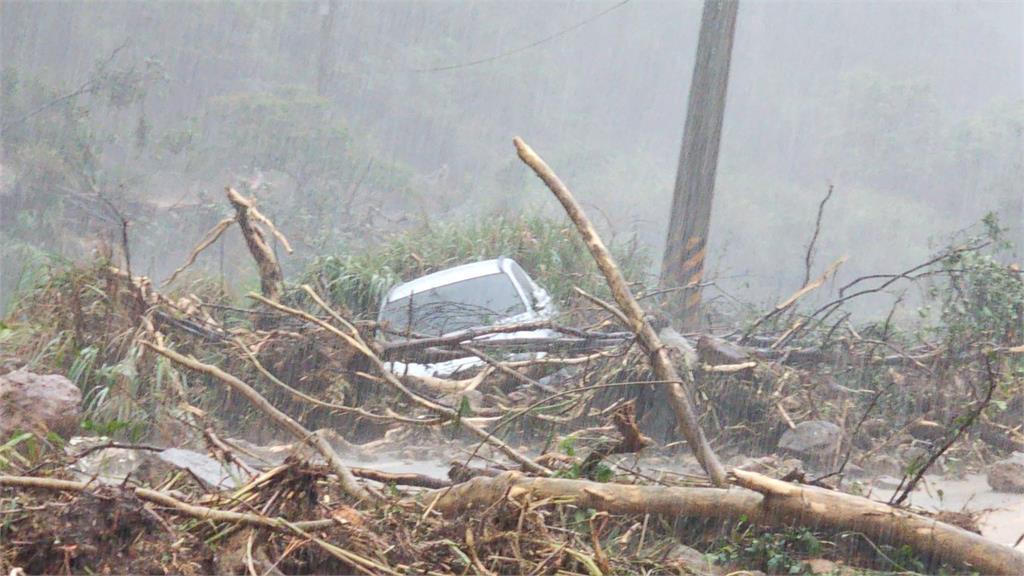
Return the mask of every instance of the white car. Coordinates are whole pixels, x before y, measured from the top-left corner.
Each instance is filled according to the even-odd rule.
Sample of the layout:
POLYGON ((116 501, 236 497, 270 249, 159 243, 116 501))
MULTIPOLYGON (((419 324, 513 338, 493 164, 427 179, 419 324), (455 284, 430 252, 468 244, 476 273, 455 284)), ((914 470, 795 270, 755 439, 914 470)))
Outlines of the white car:
MULTIPOLYGON (((555 315, 555 307, 548 292, 536 284, 513 259, 501 257, 445 269, 392 287, 384 298, 378 317, 384 337, 391 340, 443 336, 462 330, 547 320, 555 315)), ((484 365, 478 357, 469 357, 428 364, 388 362, 389 368, 395 374, 446 377, 466 369, 484 365)), ((545 329, 482 335, 478 339, 547 338, 557 336, 556 332, 545 329)))

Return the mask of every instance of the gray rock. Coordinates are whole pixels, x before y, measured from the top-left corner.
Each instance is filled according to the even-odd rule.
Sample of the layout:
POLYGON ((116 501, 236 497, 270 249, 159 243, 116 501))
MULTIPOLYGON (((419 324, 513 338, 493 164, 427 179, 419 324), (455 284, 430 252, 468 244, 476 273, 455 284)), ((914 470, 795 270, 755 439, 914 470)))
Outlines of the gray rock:
POLYGON ((68 470, 80 481, 94 481, 105 484, 115 485, 122 484, 129 475, 138 480, 141 468, 155 469, 154 463, 159 462, 153 451, 111 447, 99 448, 111 442, 109 437, 72 437, 64 448, 68 455, 74 456, 74 462, 68 470))
POLYGON ((922 466, 927 460, 930 452, 922 446, 912 445, 901 450, 901 457, 905 466, 909 466, 913 465, 918 466, 922 466))
POLYGON ((40 375, 21 369, 0 376, 0 439, 5 440, 16 430, 33 432, 43 437, 51 431, 66 439, 74 434, 79 424, 82 397, 81 392, 75 384, 63 376, 54 374, 48 375, 40 375))
POLYGON ((573 377, 580 372, 579 366, 567 366, 555 372, 539 379, 538 382, 543 385, 552 388, 564 387, 568 383, 572 382, 573 377))
POLYGON ((227 465, 205 454, 189 450, 174 448, 170 448, 156 454, 159 459, 178 468, 190 470, 198 478, 209 487, 217 489, 234 489, 249 479, 250 475, 235 464, 227 465))
POLYGON ((866 471, 862 467, 852 463, 848 462, 844 470, 845 476, 849 478, 863 478, 867 476, 866 471))
POLYGON ((903 468, 898 460, 893 456, 886 454, 876 456, 863 464, 867 472, 878 475, 899 476, 902 474, 903 468))
POLYGON ((902 478, 894 476, 885 475, 873 478, 872 485, 877 488, 888 489, 895 489, 900 485, 902 478))
POLYGON ((891 423, 884 419, 878 418, 873 418, 865 421, 861 427, 861 432, 865 433, 872 438, 876 438, 885 434, 887 430, 891 427, 891 423))
POLYGON ((663 563, 670 566, 677 566, 683 568, 687 574, 692 574, 698 576, 719 576, 725 574, 726 570, 709 562, 702 553, 695 549, 677 542, 666 554, 663 563))
POLYGON ((1015 452, 1008 458, 991 464, 987 469, 987 481, 995 492, 1024 493, 1024 452, 1015 452))
POLYGON ((797 424, 795 428, 786 431, 779 440, 778 446, 781 450, 795 454, 810 460, 823 461, 832 457, 836 452, 841 442, 842 432, 838 426, 830 422, 820 421, 808 421, 797 424))

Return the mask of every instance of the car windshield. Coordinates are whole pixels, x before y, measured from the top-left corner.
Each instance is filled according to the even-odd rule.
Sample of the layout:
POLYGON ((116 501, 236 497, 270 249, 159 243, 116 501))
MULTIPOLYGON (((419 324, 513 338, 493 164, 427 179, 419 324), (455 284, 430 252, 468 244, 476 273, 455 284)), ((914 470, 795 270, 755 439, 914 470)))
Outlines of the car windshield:
POLYGON ((387 303, 383 309, 381 319, 391 331, 399 333, 407 332, 424 335, 436 336, 471 327, 491 325, 506 318, 526 312, 526 307, 510 278, 501 272, 433 288, 387 303))

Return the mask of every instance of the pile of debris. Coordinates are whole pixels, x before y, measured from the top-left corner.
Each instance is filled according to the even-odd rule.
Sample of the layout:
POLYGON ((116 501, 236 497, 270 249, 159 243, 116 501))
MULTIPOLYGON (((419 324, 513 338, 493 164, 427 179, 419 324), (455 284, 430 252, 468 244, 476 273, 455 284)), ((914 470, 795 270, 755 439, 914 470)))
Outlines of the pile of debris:
MULTIPOLYGON (((926 343, 911 351, 848 325, 823 323, 841 302, 807 315, 793 315, 795 302, 824 282, 814 281, 732 338, 687 337, 653 323, 569 190, 527 145, 517 140, 519 155, 552 190, 576 226, 607 282, 613 303, 582 293, 593 307, 584 328, 567 328, 550 319, 472 328, 438 336, 406 333, 404 340, 378 341, 379 322, 354 321, 308 284, 288 291, 267 234, 288 242, 247 197, 228 189, 235 215, 216 225, 184 265, 237 223, 260 270, 261 290, 243 310, 193 293, 174 299, 157 291, 149 280, 107 265, 67 274, 24 303, 18 312, 35 326, 13 355, 41 365, 69 350, 80 351, 67 379, 14 370, 1 377, 0 420, 11 439, 0 450, 2 569, 36 572, 293 573, 589 573, 680 571, 715 573, 723 569, 677 541, 706 548, 741 531, 807 528, 826 534, 859 533, 865 541, 831 549, 832 555, 867 567, 892 567, 881 547, 909 547, 930 569, 946 565, 989 573, 1024 573, 1024 553, 981 538, 968 518, 936 517, 906 508, 905 500, 934 465, 990 462, 1024 445, 1008 414, 1021 409, 1020 380, 1009 373, 1021 347, 981 345, 957 351, 957 359, 926 343), (122 415, 150 421, 149 443, 95 439, 62 443, 77 427, 78 404, 98 402, 122 415), (430 446, 457 459, 447 477, 354 466, 403 447, 430 446), (894 495, 885 504, 844 490, 868 467, 898 476, 894 495), (474 369, 458 376, 417 374, 393 366, 474 357, 474 369), (630 466, 625 456, 643 451, 679 464, 670 473, 630 466), (249 441, 289 435, 290 446, 270 450, 249 441), (548 341, 491 336, 549 330, 548 341), (229 434, 252 426, 245 440, 229 434), (939 391, 939 376, 956 383, 939 391), (232 423, 217 415, 246 414, 232 423), (93 364, 117 370, 89 371, 93 364)), ((1015 491, 1014 461, 992 467, 992 486, 1015 491)), ((736 556, 723 562, 733 568, 782 569, 736 556)), ((783 567, 808 569, 799 557, 783 567)))

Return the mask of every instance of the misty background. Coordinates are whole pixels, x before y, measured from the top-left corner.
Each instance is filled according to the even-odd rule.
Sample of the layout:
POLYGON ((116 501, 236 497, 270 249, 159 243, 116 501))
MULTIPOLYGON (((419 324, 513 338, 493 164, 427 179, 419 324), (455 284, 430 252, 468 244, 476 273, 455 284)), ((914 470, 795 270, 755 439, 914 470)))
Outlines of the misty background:
MULTIPOLYGON (((522 135, 565 180, 605 234, 623 242, 634 237, 657 264, 664 242, 701 13, 700 2, 88 2, 7 2, 0 3, 3 147, 0 171, 0 304, 28 280, 32 265, 52 252, 76 259, 118 248, 119 213, 128 220, 133 272, 164 280, 227 209, 222 187, 244 184, 298 249, 282 263, 293 274, 316 255, 358 251, 398 231, 446 221, 494 218, 498 213, 561 213, 545 187, 516 159, 510 138, 522 135)), ((818 205, 831 184, 836 192, 825 210, 815 271, 847 254, 839 281, 870 273, 897 272, 922 261, 952 233, 995 211, 1017 245, 1024 245, 1024 4, 1017 2, 745 2, 739 11, 711 228, 708 271, 730 295, 767 303, 798 289, 818 205)), ((241 241, 233 237, 199 258, 199 265, 232 278, 256 278, 241 241)))

